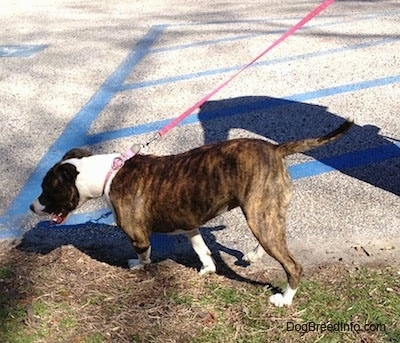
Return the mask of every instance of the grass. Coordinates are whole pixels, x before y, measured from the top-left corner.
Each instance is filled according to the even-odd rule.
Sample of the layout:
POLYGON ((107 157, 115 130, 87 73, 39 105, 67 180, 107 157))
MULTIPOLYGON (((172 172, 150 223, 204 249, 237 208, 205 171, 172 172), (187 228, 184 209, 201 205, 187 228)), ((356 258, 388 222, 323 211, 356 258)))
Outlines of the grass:
POLYGON ((335 274, 333 280, 328 278, 320 280, 316 274, 316 279, 304 280, 296 301, 296 310, 280 309, 271 307, 268 303, 268 294, 261 287, 229 287, 211 283, 207 285, 205 295, 196 299, 182 297, 178 294, 173 295, 174 302, 180 305, 185 304, 189 307, 202 307, 214 311, 212 327, 205 329, 193 342, 263 342, 267 340, 288 341, 296 340, 330 342, 352 342, 356 341, 367 342, 371 341, 394 342, 400 341, 400 278, 394 268, 387 268, 383 271, 366 268, 362 268, 351 273, 345 272, 341 275, 335 274))
POLYGON ((328 280, 324 282, 307 281, 303 283, 299 296, 305 297, 300 306, 303 310, 301 321, 307 323, 327 323, 336 324, 336 328, 332 325, 331 329, 342 329, 342 331, 334 332, 325 331, 324 338, 328 342, 352 342, 356 339, 368 342, 367 337, 374 337, 373 341, 396 342, 400 340, 400 322, 399 318, 400 310, 400 285, 399 276, 394 268, 387 268, 383 271, 366 268, 362 268, 357 271, 349 274, 346 279, 343 275, 338 282, 333 283, 328 280), (314 296, 308 296, 314 292, 314 296))
POLYGON ((11 277, 12 273, 12 270, 11 266, 2 266, 4 267, 0 268, 0 280, 3 280, 8 278, 11 277))
POLYGON ((276 308, 268 303, 269 292, 262 287, 229 280, 223 276, 213 275, 201 278, 194 270, 172 263, 152 267, 146 271, 135 273, 95 261, 71 247, 60 253, 39 258, 34 254, 26 256, 20 264, 21 255, 0 265, 0 341, 10 343, 50 342, 75 342, 93 343, 114 342, 231 342, 256 343, 269 341, 288 342, 400 342, 400 271, 394 267, 377 267, 345 268, 341 266, 327 266, 304 276, 292 308, 276 308))

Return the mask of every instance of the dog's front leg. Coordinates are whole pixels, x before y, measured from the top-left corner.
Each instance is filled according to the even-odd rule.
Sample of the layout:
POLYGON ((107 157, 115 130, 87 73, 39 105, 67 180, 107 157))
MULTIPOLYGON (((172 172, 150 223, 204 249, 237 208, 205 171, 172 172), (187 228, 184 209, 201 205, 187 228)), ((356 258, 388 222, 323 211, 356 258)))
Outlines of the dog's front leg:
POLYGON ((130 269, 135 270, 142 269, 146 265, 151 263, 151 248, 150 241, 148 235, 145 230, 140 230, 138 229, 136 230, 125 231, 131 239, 132 245, 138 257, 137 259, 132 259, 128 260, 128 265, 130 269))
POLYGON ((189 239, 191 243, 193 248, 198 256, 202 264, 202 267, 199 273, 203 275, 207 273, 213 273, 217 270, 214 262, 211 256, 211 252, 208 248, 203 239, 198 229, 196 229, 186 233, 186 235, 189 239))
POLYGON ((141 253, 137 252, 138 258, 139 259, 129 259, 128 262, 128 267, 132 270, 137 270, 141 269, 146 265, 151 263, 151 247, 149 244, 149 247, 145 251, 141 253))

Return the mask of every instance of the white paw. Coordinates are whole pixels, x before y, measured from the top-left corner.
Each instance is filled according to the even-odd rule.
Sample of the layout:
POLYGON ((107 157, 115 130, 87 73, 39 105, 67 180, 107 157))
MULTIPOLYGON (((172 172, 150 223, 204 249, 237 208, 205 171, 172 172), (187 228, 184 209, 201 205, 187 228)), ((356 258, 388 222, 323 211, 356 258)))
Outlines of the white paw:
POLYGON ((139 270, 143 268, 144 266, 145 265, 141 263, 139 259, 129 259, 128 261, 128 265, 129 269, 134 270, 139 270))
POLYGON ((262 258, 265 254, 265 252, 261 245, 259 243, 255 248, 244 255, 243 260, 247 262, 252 263, 256 262, 262 259, 262 258))
POLYGON ((260 258, 258 254, 254 250, 249 252, 243 256, 243 260, 247 262, 252 263, 259 261, 260 258))
POLYGON ((296 293, 297 289, 291 289, 289 285, 288 285, 284 293, 278 293, 274 294, 269 297, 269 301, 273 304, 278 307, 281 307, 285 305, 289 307, 292 303, 293 298, 296 293))
POLYGON ((216 272, 216 268, 215 265, 206 265, 208 266, 203 266, 199 272, 199 275, 203 275, 211 273, 215 273, 216 272))
POLYGON ((291 305, 285 303, 285 300, 282 294, 281 293, 277 293, 272 295, 269 297, 269 302, 278 307, 281 307, 285 305, 291 305))

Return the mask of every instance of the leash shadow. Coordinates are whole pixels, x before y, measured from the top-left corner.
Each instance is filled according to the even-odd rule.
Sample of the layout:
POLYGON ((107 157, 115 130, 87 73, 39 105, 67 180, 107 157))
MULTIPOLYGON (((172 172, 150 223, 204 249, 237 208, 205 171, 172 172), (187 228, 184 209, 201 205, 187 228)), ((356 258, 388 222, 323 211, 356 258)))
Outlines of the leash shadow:
MULTIPOLYGON (((307 103, 265 96, 247 96, 206 102, 200 109, 198 116, 203 128, 205 144, 228 139, 230 134, 235 129, 235 136, 249 137, 249 133, 243 130, 279 143, 313 137, 326 133, 330 130, 339 126, 349 114, 336 115, 328 111, 326 107, 307 103)), ((398 173, 400 169, 400 147, 398 138, 386 137, 380 133, 380 128, 373 125, 356 125, 343 137, 334 143, 306 152, 305 154, 347 175, 400 196, 400 184, 398 180, 398 173)))
MULTIPOLYGON (((17 247, 21 251, 45 255, 63 246, 71 245, 83 253, 98 261, 127 269, 127 260, 137 257, 128 238, 118 227, 104 224, 87 223, 75 225, 65 225, 55 226, 46 221, 40 223, 25 233, 17 247)), ((152 247, 152 262, 157 263, 168 259, 190 268, 200 269, 201 264, 188 239, 183 235, 168 235, 156 234, 151 237, 152 247)), ((217 274, 232 280, 265 287, 274 293, 282 291, 268 282, 255 281, 239 274, 230 267, 222 256, 222 252, 236 258, 236 265, 247 267, 247 263, 243 261, 243 253, 238 250, 232 249, 223 245, 218 242, 213 232, 223 230, 225 226, 200 228, 203 237, 211 251, 217 267, 217 274)))

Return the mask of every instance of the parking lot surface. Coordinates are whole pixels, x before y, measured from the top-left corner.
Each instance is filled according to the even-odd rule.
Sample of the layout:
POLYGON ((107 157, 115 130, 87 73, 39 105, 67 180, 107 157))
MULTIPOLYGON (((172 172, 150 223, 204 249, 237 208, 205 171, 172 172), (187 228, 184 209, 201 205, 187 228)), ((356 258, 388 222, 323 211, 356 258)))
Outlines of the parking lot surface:
MULTIPOLYGON (((0 239, 26 239, 34 243, 81 244, 94 239, 111 242, 122 238, 110 225, 113 220, 103 201, 89 202, 62 227, 50 227, 46 218, 38 218, 29 212, 29 205, 40 192, 40 184, 45 172, 72 147, 86 147, 97 153, 122 152, 134 143, 144 143, 157 131, 250 61, 319 4, 318 1, 259 1, 247 4, 237 1, 206 1, 202 3, 189 1, 36 1, 32 4, 5 0, 0 5, 1 33, 0 50, 0 115, 2 120, 0 182, 0 239)), ((400 4, 396 1, 337 1, 246 70, 176 128, 148 148, 147 153, 174 154, 211 142, 238 137, 258 137, 280 142, 321 135, 338 126, 346 117, 353 117, 356 125, 342 140, 320 149, 291 156, 287 160, 294 183, 294 195, 288 218, 288 240, 296 254, 301 254, 303 263, 339 260, 392 259, 399 255, 400 229, 400 70, 400 4)), ((202 230, 206 240, 214 247, 236 257, 256 244, 239 210, 234 210, 211 221, 202 230)), ((154 236, 154 249, 172 254, 186 243, 180 238, 154 236)))

